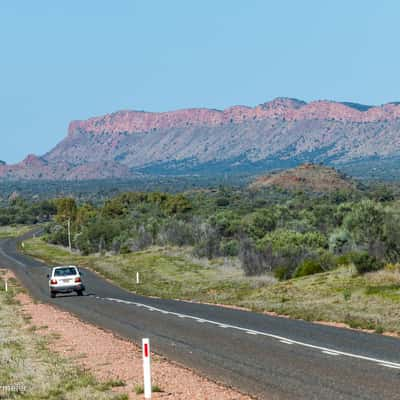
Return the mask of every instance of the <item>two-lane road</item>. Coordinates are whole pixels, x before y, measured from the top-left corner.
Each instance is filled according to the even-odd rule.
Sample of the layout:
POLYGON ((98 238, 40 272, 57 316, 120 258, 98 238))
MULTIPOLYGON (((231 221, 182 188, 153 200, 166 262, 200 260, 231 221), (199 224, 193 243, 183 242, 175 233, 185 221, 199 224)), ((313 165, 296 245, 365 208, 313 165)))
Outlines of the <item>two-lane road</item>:
POLYGON ((357 399, 400 399, 400 340, 381 336, 237 310, 188 302, 148 298, 130 293, 113 285, 88 270, 84 270, 84 277, 88 295, 83 297, 69 296, 49 299, 46 275, 49 269, 44 264, 18 253, 15 239, 0 240, 0 266, 8 267, 14 271, 22 283, 35 298, 58 306, 73 313, 82 319, 115 332, 138 343, 141 337, 150 337, 155 351, 194 369, 204 375, 262 399, 352 400, 357 399))

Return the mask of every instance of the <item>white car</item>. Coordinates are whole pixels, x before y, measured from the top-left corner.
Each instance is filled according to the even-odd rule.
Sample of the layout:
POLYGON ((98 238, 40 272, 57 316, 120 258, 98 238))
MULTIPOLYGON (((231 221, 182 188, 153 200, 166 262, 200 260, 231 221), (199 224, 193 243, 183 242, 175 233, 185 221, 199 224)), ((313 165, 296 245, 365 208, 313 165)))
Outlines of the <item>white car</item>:
POLYGON ((81 274, 79 270, 76 266, 60 266, 52 268, 51 275, 47 275, 49 282, 49 287, 50 297, 55 298, 57 293, 67 293, 76 292, 78 296, 82 296, 85 289, 82 281, 81 274))

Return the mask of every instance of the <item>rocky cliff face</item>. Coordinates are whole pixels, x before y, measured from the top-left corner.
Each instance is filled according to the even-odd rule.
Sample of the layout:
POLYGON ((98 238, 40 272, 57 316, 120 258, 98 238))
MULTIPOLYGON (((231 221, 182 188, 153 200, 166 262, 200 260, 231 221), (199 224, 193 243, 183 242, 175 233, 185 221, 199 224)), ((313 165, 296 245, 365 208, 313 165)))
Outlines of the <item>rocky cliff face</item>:
POLYGON ((83 121, 74 121, 70 124, 67 137, 48 153, 41 157, 29 156, 22 162, 16 165, 0 165, 0 178, 17 179, 81 179, 126 178, 139 173, 195 173, 202 172, 268 169, 294 165, 306 161, 340 165, 353 162, 400 157, 400 104, 392 103, 377 107, 365 106, 360 104, 319 101, 308 103, 295 99, 279 98, 255 107, 235 106, 225 110, 191 109, 160 113, 121 111, 83 121))

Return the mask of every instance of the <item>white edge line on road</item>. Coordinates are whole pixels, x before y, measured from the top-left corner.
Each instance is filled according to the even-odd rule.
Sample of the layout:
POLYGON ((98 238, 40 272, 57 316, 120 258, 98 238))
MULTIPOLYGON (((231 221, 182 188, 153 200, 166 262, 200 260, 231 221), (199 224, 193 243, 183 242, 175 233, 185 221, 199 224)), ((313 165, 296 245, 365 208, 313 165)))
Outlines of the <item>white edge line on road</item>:
POLYGON ((0 254, 12 261, 16 263, 25 269, 26 269, 26 265, 15 258, 11 256, 10 256, 3 251, 4 250, 0 248, 0 254))
MULTIPOLYGON (((323 352, 328 352, 331 354, 340 355, 361 360, 373 362, 386 367, 400 369, 400 363, 383 360, 357 354, 342 351, 321 346, 314 345, 270 333, 248 329, 237 326, 201 318, 190 315, 173 312, 169 311, 168 314, 178 316, 176 317, 191 319, 200 322, 204 322, 221 327, 234 329, 242 332, 255 334, 273 338, 278 340, 308 348, 319 350, 323 352)), ((146 308, 152 311, 157 311, 161 313, 167 311, 141 303, 122 300, 108 297, 102 299, 110 301, 133 305, 146 308)))
POLYGON ((380 363, 379 365, 383 366, 384 367, 396 369, 400 369, 400 366, 393 365, 386 363, 380 363))
POLYGON ((290 345, 294 344, 294 342, 290 340, 279 340, 280 342, 286 344, 290 345))
MULTIPOLYGON (((292 343, 303 347, 320 350, 324 352, 334 353, 336 355, 340 355, 361 360, 377 363, 381 366, 388 367, 386 368, 400 369, 400 363, 383 360, 351 353, 314 345, 294 340, 281 336, 264 332, 248 329, 233 325, 224 324, 215 321, 199 318, 194 316, 177 313, 164 310, 141 303, 112 298, 95 297, 101 299, 140 307, 144 307, 152 311, 157 311, 161 313, 166 313, 180 317, 180 316, 200 322, 207 323, 248 333, 255 334, 277 339, 278 340, 292 343)), ((0 254, 17 263, 24 268, 27 266, 15 258, 6 254, 0 247, 0 254)))

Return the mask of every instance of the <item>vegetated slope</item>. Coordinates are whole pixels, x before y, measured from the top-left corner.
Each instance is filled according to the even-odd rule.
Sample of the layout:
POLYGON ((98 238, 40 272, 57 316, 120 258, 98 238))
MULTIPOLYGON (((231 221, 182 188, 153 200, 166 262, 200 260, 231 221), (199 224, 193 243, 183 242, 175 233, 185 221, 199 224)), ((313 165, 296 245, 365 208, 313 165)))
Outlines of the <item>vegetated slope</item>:
POLYGON ((292 190, 299 190, 317 192, 330 192, 340 190, 353 190, 357 188, 356 183, 344 175, 339 172, 334 168, 315 164, 306 163, 298 167, 280 172, 271 174, 257 178, 249 187, 253 189, 258 189, 266 187, 275 186, 285 189, 292 190))
MULTIPOLYGON (((400 105, 391 103, 376 107, 357 104, 322 101, 307 103, 295 99, 279 98, 255 107, 237 106, 223 110, 203 109, 190 109, 159 113, 132 111, 121 111, 83 121, 71 121, 67 137, 43 157, 29 156, 22 162, 16 165, 0 165, 0 179, 83 179, 128 178, 137 173, 167 174, 184 174, 226 172, 256 172, 294 166, 304 162, 321 162, 334 165, 362 165, 378 159, 381 165, 387 162, 392 164, 400 158, 400 105)), ((365 174, 365 166, 360 173, 365 174)))

